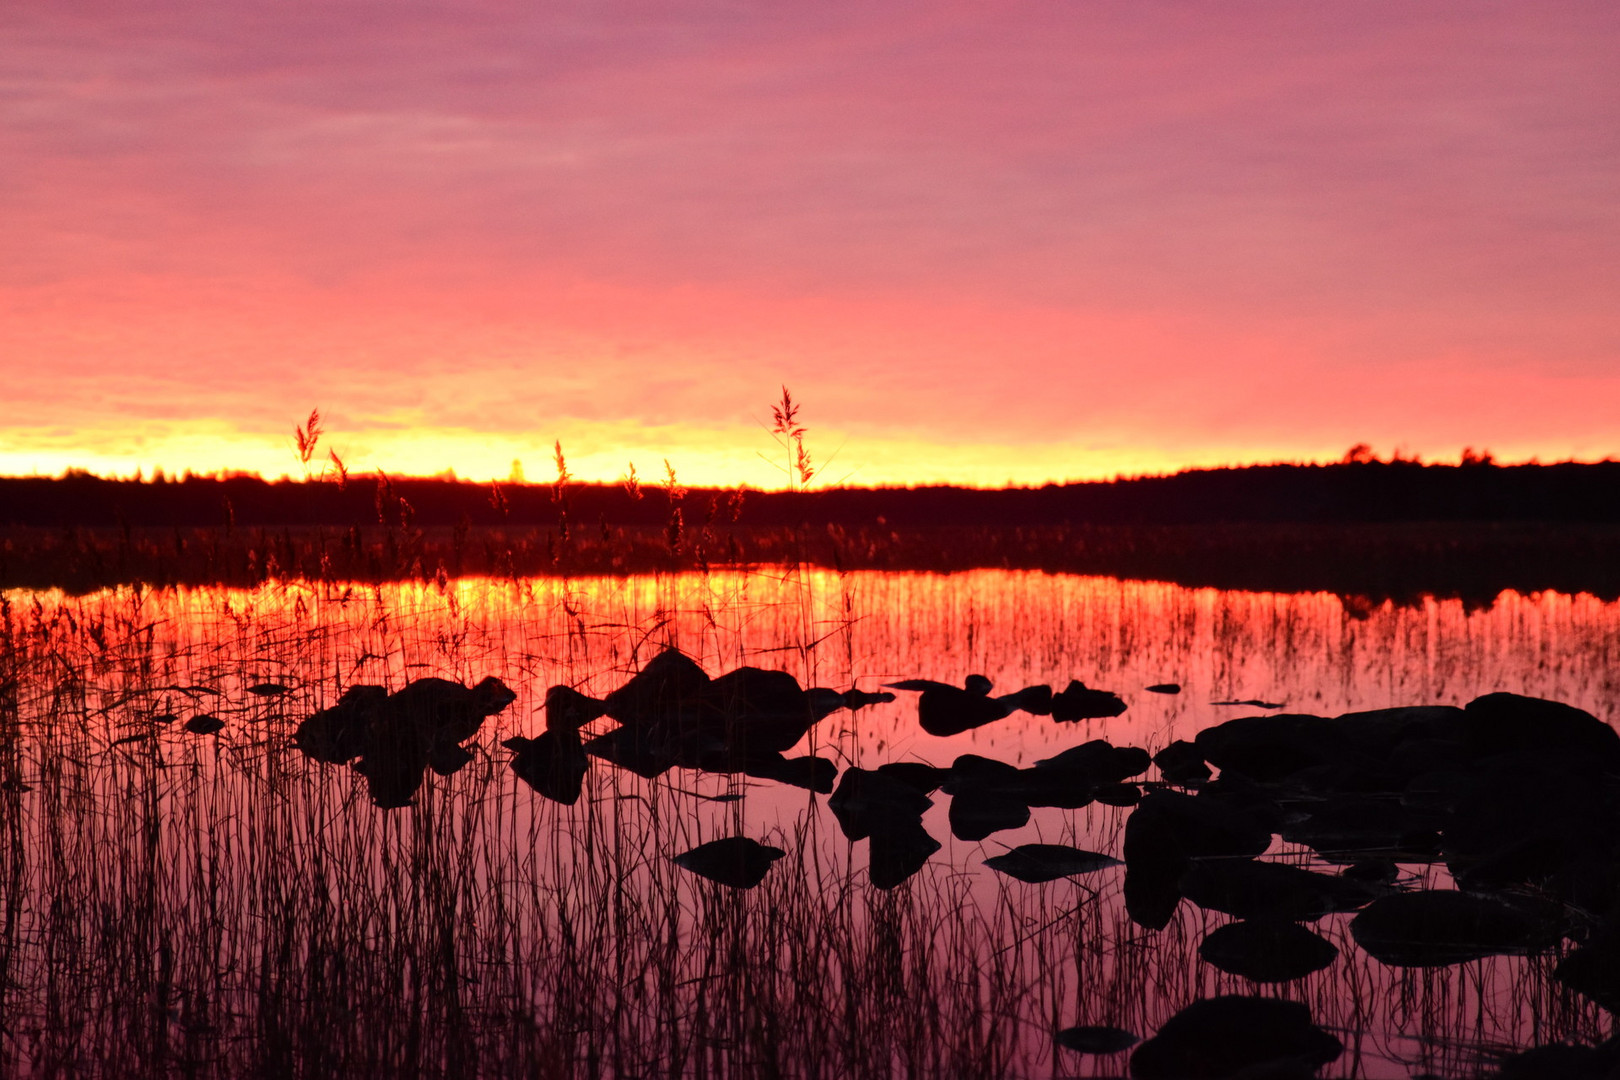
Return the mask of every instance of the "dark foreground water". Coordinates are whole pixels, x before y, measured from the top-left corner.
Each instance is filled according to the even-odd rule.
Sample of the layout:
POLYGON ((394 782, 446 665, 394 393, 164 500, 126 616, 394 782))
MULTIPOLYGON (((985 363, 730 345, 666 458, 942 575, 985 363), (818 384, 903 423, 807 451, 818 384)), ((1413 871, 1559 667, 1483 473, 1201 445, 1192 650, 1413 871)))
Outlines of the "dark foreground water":
MULTIPOLYGON (((1610 1013, 1551 974, 1569 953, 1605 933, 1610 884, 1513 852, 1494 862, 1426 849, 1405 817, 1381 852, 1369 837, 1390 806, 1423 813, 1463 796, 1406 783, 1424 772, 1406 761, 1399 791, 1309 762, 1251 764, 1215 786, 1260 825, 1260 851, 1147 829, 1201 786, 1155 765, 1118 778, 1090 775, 1085 797, 1031 798, 1036 763, 1093 740, 1155 752, 1237 717, 1462 705, 1496 690, 1557 700, 1612 721, 1620 669, 1620 606, 1581 596, 1504 594, 1487 610, 1443 600, 1371 608, 1327 594, 1254 594, 1038 573, 854 574, 762 572, 338 589, 300 585, 95 594, 7 593, 0 687, 0 918, 0 1075, 1058 1076, 1128 1074, 1131 1053, 1081 1053, 1056 1041, 1070 1027, 1107 1025, 1147 1038, 1194 1002, 1227 994, 1290 999, 1343 1048, 1321 1076, 1492 1075, 1512 1051, 1558 1042, 1595 1046, 1610 1034, 1610 1013), (839 784, 894 761, 956 768, 915 805, 917 829, 870 838, 831 808, 823 773, 794 772, 802 787, 716 757, 635 771, 593 756, 572 805, 549 799, 516 774, 505 740, 546 730, 545 691, 560 684, 600 699, 672 646, 715 675, 747 665, 789 672, 805 686, 876 691, 896 680, 990 678, 996 694, 1075 680, 1120 696, 1124 713, 1066 723, 1021 711, 950 736, 921 730, 918 693, 826 716, 786 757, 822 757, 839 784), (494 675, 516 695, 463 742, 471 760, 439 761, 401 807, 376 806, 377 774, 311 759, 293 743, 301 722, 359 684, 396 691, 426 676, 472 685, 494 675), (1355 912, 1390 895, 1440 891, 1487 900, 1536 925, 1485 950, 1409 956, 1355 912), (1103 860, 1040 883, 984 865, 1026 844, 1064 845, 1124 860, 1131 815, 1141 814, 1131 871, 1103 860), (782 851, 750 889, 717 884, 671 858, 731 836, 782 851), (1354 880, 1360 894, 1296 910, 1274 899, 1292 884, 1237 882, 1255 858, 1354 880), (1305 927, 1337 952, 1297 978, 1271 971, 1299 945, 1282 926, 1305 927), (1308 841, 1331 805, 1363 849, 1335 860, 1308 841), (1210 934, 1233 922, 1259 926, 1260 946, 1228 933, 1219 966, 1199 953, 1210 934), (1452 870, 1476 875, 1457 893, 1452 870)), ((1600 746, 1595 781, 1568 782, 1571 820, 1614 815, 1600 746)), ((1401 736, 1402 754, 1449 754, 1450 713, 1434 712, 1401 736)), ((585 728, 585 738, 616 728, 605 716, 585 728)))

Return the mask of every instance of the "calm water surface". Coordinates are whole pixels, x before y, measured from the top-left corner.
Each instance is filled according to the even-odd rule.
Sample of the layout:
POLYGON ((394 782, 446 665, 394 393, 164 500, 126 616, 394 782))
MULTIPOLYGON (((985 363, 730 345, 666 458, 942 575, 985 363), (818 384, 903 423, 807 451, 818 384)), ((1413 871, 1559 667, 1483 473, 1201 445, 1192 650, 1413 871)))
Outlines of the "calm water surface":
MULTIPOLYGON (((7 594, 7 735, 0 754, 7 836, 1 1073, 30 1074, 325 1075, 529 1073, 536 1075, 1119 1075, 1124 1056, 1085 1057, 1053 1046, 1055 1029, 1110 1023, 1146 1035, 1192 999, 1218 993, 1269 993, 1304 1001, 1348 1049, 1323 1075, 1473 1075, 1486 1048, 1602 1038, 1610 1021, 1548 981, 1549 958, 1510 958, 1421 971, 1390 969, 1356 951, 1338 916, 1318 927, 1342 952, 1325 972, 1261 989, 1204 964, 1194 951, 1204 932, 1228 920, 1184 903, 1165 932, 1143 931, 1123 914, 1119 869, 1033 886, 985 870, 982 860, 1028 841, 1061 842, 1119 856, 1126 809, 1036 810, 1028 824, 970 844, 952 837, 942 792, 923 821, 942 847, 916 877, 887 892, 866 880, 866 842, 846 842, 821 795, 746 777, 675 769, 650 782, 595 761, 577 805, 549 802, 514 777, 501 739, 543 730, 542 696, 555 683, 603 696, 664 646, 678 646, 714 674, 745 664, 788 670, 807 685, 874 690, 897 679, 990 676, 999 692, 1075 680, 1120 694, 1130 708, 1118 718, 1063 724, 1022 713, 950 739, 918 729, 916 696, 826 718, 795 751, 867 768, 903 759, 945 766, 967 752, 1025 766, 1092 738, 1153 749, 1257 708, 1214 703, 1250 698, 1321 716, 1396 705, 1461 704, 1496 689, 1566 701, 1611 722, 1616 715, 1620 606, 1582 596, 1505 594, 1484 611, 1446 600, 1375 608, 1326 594, 1257 594, 997 570, 942 575, 763 571, 644 578, 459 582, 374 588, 288 584, 255 590, 7 594), (450 777, 429 776, 412 807, 380 811, 353 770, 310 762, 289 745, 297 723, 356 683, 398 687, 429 674, 468 683, 498 675, 518 696, 473 739, 474 764, 450 777), (673 866, 668 857, 704 841, 741 833, 788 851, 756 890, 730 891, 673 866), (200 713, 225 722, 217 736, 183 730, 200 713)), ((1408 883, 1436 879, 1434 868, 1408 866, 1408 883)))

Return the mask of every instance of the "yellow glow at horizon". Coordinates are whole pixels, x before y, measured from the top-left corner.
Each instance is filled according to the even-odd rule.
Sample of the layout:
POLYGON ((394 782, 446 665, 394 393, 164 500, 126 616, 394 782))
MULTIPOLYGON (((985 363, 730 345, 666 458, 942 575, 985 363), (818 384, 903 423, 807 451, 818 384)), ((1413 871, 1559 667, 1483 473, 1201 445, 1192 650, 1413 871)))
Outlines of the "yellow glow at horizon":
MULTIPOLYGON (((777 489, 786 486, 787 456, 760 430, 635 429, 626 425, 573 425, 558 435, 510 436, 447 430, 426 433, 368 432, 319 444, 306 472, 313 477, 333 473, 326 451, 335 447, 352 475, 447 476, 476 482, 522 480, 544 484, 555 480, 554 442, 561 440, 569 473, 575 482, 620 483, 632 461, 644 487, 664 482, 666 460, 684 486, 777 489)), ((953 444, 844 434, 829 430, 810 446, 817 472, 811 486, 913 486, 935 484, 993 487, 1171 473, 1181 469, 1284 460, 1337 460, 1341 449, 1231 446, 1190 454, 1173 449, 1098 447, 1067 443, 1005 444, 953 444)), ((173 479, 184 473, 246 472, 270 479, 305 476, 291 437, 244 433, 206 421, 180 432, 44 434, 13 431, 0 438, 0 475, 57 475, 74 468, 109 477, 152 476, 157 468, 173 479)))
MULTIPOLYGON (((561 440, 570 477, 576 482, 619 483, 633 462, 644 487, 664 482, 666 460, 683 486, 779 489, 786 486, 786 457, 761 430, 636 429, 632 426, 574 424, 559 435, 511 436, 448 430, 420 433, 373 431, 321 443, 307 470, 297 457, 292 438, 239 432, 217 422, 202 422, 183 432, 31 432, 15 429, 0 436, 0 476, 58 476, 70 468, 110 477, 152 476, 159 468, 172 479, 184 473, 244 472, 268 478, 332 475, 327 450, 336 448, 352 475, 445 476, 476 482, 523 480, 541 485, 555 480, 554 442, 561 440)), ((1186 469, 1278 462, 1333 462, 1343 454, 1339 447, 1217 446, 1191 453, 1175 448, 1101 447, 1066 443, 1004 444, 955 444, 843 434, 829 429, 811 449, 817 472, 810 486, 917 486, 940 484, 976 487, 1024 486, 1172 473, 1186 469)), ((1442 450, 1428 460, 1456 460, 1442 450)), ((1498 461, 1516 460, 1509 449, 1498 461)))

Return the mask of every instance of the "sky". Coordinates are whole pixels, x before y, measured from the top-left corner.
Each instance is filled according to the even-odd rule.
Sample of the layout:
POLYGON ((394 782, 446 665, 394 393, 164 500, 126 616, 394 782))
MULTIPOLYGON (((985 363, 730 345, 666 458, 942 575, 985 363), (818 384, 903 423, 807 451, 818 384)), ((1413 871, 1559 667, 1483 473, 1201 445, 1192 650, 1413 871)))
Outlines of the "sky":
POLYGON ((242 470, 302 476, 292 433, 314 407, 350 471, 550 479, 557 442, 580 480, 662 475, 666 459, 684 483, 782 485, 784 457, 768 430, 784 385, 799 403, 818 484, 1029 484, 1276 460, 1335 461, 1354 443, 1437 461, 1487 447, 1501 460, 1593 460, 1620 454, 1620 9, 1605 2, 929 2, 352 2, 0 3, 0 432, 0 474, 242 470))

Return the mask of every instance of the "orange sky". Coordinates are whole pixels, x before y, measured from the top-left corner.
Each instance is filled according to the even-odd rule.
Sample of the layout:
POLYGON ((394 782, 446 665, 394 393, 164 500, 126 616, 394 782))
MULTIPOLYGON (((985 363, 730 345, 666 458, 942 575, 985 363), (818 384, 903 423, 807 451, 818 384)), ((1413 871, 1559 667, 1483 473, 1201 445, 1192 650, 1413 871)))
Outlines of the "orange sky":
POLYGON ((170 4, 140 5, 11 5, 0 10, 0 220, 0 473, 232 468, 297 474, 290 433, 314 405, 352 469, 466 475, 547 477, 558 438, 581 479, 660 473, 667 457, 688 483, 781 483, 767 461, 769 408, 784 382, 796 393, 825 481, 1027 483, 1232 462, 1337 458, 1353 442, 1451 460, 1467 444, 1512 460, 1620 455, 1620 82, 1620 7, 1587 4, 1019 3, 170 4))

